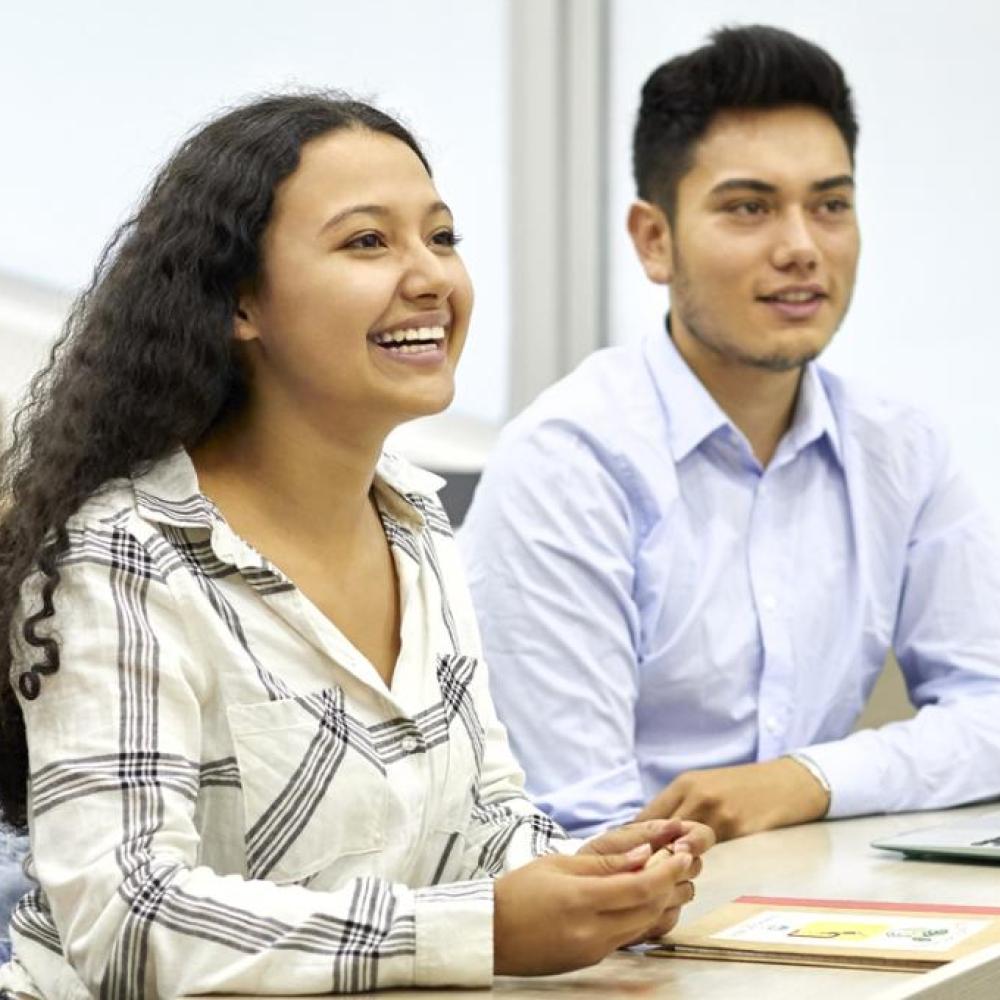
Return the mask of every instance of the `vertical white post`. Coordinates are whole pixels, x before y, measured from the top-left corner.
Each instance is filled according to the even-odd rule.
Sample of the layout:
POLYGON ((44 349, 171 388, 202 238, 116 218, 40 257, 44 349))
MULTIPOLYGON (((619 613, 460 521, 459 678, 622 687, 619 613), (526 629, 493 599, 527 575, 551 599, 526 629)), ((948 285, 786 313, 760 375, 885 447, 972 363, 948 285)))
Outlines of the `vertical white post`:
POLYGON ((608 342, 605 305, 607 64, 609 19, 606 0, 510 0, 511 32, 511 346, 510 413, 515 414, 544 387, 563 375, 589 353, 608 342))

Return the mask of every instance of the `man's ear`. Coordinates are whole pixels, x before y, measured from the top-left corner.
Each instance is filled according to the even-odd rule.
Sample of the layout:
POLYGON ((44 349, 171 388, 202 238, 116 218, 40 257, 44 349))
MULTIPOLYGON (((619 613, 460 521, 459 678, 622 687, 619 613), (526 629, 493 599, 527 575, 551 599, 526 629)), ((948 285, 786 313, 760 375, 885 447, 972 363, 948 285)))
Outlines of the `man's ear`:
POLYGON ((628 231, 641 263, 649 280, 657 284, 670 284, 673 274, 672 234, 669 223, 663 210, 654 203, 638 199, 630 206, 627 222, 628 231))

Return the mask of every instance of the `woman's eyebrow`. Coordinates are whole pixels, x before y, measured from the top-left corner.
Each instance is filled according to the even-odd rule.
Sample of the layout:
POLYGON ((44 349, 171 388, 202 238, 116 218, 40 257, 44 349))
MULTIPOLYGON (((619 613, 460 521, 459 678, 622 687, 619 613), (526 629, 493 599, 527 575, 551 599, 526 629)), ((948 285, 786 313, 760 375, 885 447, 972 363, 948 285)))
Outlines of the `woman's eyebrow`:
POLYGON ((366 214, 378 216, 385 216, 389 214, 388 209, 383 206, 376 204, 362 204, 348 207, 336 213, 325 222, 321 228, 320 233, 334 227, 347 218, 356 214, 366 214))
POLYGON ((440 211, 445 211, 448 215, 453 217, 453 214, 449 206, 444 201, 437 201, 430 205, 427 210, 427 215, 430 215, 440 211))
MULTIPOLYGON (((385 206, 373 203, 371 204, 362 204, 350 206, 336 213, 325 222, 320 229, 320 234, 336 226, 351 216, 357 214, 364 214, 384 217, 391 214, 390 210, 385 206)), ((428 217, 442 210, 450 216, 454 216, 450 208, 444 201, 436 201, 429 205, 425 213, 428 217)))

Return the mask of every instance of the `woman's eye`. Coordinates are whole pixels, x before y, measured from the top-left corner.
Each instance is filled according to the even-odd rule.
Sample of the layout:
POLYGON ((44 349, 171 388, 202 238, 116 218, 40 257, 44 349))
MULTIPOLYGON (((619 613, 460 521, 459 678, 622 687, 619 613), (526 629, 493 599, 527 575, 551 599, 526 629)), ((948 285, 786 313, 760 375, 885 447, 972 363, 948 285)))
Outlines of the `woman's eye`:
POLYGON ((346 245, 347 248, 356 249, 378 249, 385 245, 384 241, 378 233, 368 232, 359 235, 351 239, 346 245))
POLYGON ((437 231, 431 238, 431 242, 439 246, 454 248, 459 244, 462 238, 457 232, 450 228, 437 231))

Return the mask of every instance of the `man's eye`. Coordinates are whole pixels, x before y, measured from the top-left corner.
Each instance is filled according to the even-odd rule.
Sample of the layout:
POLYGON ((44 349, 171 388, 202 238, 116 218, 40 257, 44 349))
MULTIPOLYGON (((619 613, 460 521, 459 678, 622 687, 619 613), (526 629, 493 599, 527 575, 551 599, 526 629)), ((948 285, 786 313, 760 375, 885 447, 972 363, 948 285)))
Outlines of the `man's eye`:
POLYGON ((755 217, 767 213, 768 207, 766 203, 759 201, 745 201, 733 204, 729 208, 730 213, 740 217, 755 217))
POLYGON ((437 231, 431 238, 431 242, 438 246, 453 248, 457 246, 461 241, 462 237, 457 232, 449 228, 437 231))
POLYGON ((828 214, 842 214, 850 211, 853 207, 851 202, 847 199, 838 197, 825 200, 822 204, 822 210, 828 214))
POLYGON ((375 249, 383 247, 385 244, 383 239, 378 233, 372 232, 367 232, 354 237, 346 244, 346 248, 357 249, 375 249))

